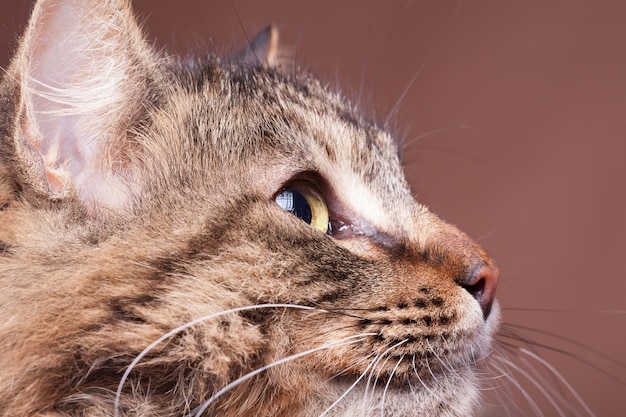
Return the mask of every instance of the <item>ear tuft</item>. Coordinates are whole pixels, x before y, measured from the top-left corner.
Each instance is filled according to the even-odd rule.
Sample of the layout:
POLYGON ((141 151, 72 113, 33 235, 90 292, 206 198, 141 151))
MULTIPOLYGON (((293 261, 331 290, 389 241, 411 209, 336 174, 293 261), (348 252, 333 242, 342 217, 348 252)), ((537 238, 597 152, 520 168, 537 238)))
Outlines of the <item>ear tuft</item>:
POLYGON ((17 126, 16 148, 30 186, 51 198, 63 198, 74 194, 87 206, 114 208, 125 205, 129 194, 127 177, 133 175, 115 162, 112 148, 119 152, 119 144, 125 141, 125 131, 142 106, 149 64, 142 64, 153 52, 145 43, 127 0, 44 0, 36 3, 29 25, 10 69, 18 80, 21 102, 17 126))

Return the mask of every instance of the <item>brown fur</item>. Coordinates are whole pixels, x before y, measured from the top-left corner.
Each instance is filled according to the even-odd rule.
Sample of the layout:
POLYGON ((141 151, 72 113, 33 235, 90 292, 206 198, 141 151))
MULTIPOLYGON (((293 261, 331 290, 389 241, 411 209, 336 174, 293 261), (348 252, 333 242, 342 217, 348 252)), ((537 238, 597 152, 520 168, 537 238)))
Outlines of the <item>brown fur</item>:
POLYGON ((17 54, 0 87, 0 287, 0 397, 0 415, 112 416, 116 391, 127 367, 145 348, 167 332, 197 318, 234 308, 268 304, 289 304, 293 307, 259 307, 199 322, 158 344, 138 362, 121 388, 120 416, 187 415, 196 411, 214 393, 241 376, 289 356, 328 344, 347 341, 268 369, 234 387, 208 407, 207 416, 317 416, 330 406, 361 374, 367 377, 326 415, 381 415, 380 406, 387 416, 468 416, 477 398, 477 373, 498 323, 498 312, 470 286, 486 273, 492 291, 498 274, 488 256, 470 239, 414 201, 402 172, 393 140, 338 95, 307 74, 276 69, 276 32, 266 32, 249 51, 230 61, 206 55, 188 63, 157 54, 145 43, 125 0, 38 2, 17 54), (325 235, 279 207, 273 198, 294 180, 304 181, 323 195, 337 231, 325 235), (64 57, 45 57, 57 44, 64 57))

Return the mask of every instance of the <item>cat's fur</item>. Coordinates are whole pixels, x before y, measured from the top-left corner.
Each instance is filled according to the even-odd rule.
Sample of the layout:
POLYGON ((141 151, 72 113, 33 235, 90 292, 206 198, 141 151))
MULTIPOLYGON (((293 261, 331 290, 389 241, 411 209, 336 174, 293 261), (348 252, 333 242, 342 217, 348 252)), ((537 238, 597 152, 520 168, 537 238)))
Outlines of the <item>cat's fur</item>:
POLYGON ((392 138, 339 96, 305 73, 279 70, 275 30, 264 32, 245 52, 230 60, 207 56, 183 61, 157 53, 145 41, 125 0, 39 1, 0 91, 0 416, 190 415, 204 410, 204 401, 236 379, 271 364, 206 405, 205 416, 318 416, 339 400, 326 416, 468 416, 477 402, 480 364, 489 353, 499 314, 492 302, 498 273, 488 255, 462 232, 440 220, 412 198, 392 138), (314 189, 327 201, 333 232, 325 235, 281 208, 274 200, 278 193, 293 182, 314 189), (141 354, 150 344, 186 322, 191 324, 154 345, 145 355, 141 354), (127 378, 122 375, 137 358, 127 378))

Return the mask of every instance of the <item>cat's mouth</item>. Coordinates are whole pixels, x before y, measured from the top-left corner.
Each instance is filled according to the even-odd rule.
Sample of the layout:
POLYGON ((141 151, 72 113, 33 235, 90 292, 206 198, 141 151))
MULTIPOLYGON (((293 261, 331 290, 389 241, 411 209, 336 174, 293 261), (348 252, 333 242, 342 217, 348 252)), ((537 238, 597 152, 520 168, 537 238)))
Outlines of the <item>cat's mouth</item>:
POLYGON ((464 372, 474 369, 479 366, 480 361, 473 357, 463 356, 459 353, 455 354, 441 355, 431 351, 424 356, 396 354, 385 357, 374 357, 363 370, 347 370, 334 376, 329 379, 345 383, 350 381, 354 384, 363 381, 379 384, 383 380, 385 386, 400 390, 412 387, 420 387, 433 385, 438 383, 443 379, 451 377, 457 377, 464 372))
MULTIPOLYGON (((334 356, 331 362, 339 365, 340 369, 328 369, 334 373, 328 375, 328 379, 358 384, 364 381, 378 381, 388 387, 401 390, 413 387, 432 388, 443 380, 460 378, 467 373, 469 379, 482 364, 492 347, 493 337, 499 322, 499 306, 496 302, 489 317, 485 322, 477 311, 474 315, 464 313, 464 319, 449 327, 418 325, 414 322, 402 318, 394 319, 372 319, 370 327, 363 328, 365 336, 359 342, 326 353, 334 356)), ((448 316, 437 316, 438 321, 448 316)))

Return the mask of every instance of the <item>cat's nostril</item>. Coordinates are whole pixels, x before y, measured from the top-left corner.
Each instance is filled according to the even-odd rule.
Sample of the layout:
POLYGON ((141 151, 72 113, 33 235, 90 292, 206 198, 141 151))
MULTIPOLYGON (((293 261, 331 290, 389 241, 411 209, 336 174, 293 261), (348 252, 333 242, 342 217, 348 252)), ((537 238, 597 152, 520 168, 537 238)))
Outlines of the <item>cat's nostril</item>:
POLYGON ((465 289, 477 300, 481 307, 485 319, 488 319, 495 296, 496 289, 499 278, 499 272, 497 268, 493 267, 483 266, 471 277, 461 284, 464 289, 465 289))

